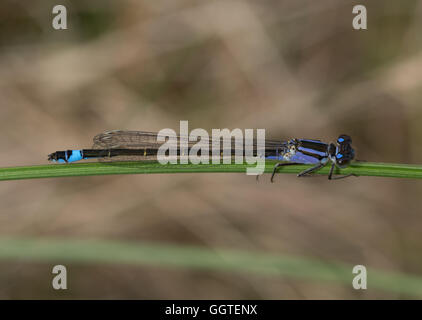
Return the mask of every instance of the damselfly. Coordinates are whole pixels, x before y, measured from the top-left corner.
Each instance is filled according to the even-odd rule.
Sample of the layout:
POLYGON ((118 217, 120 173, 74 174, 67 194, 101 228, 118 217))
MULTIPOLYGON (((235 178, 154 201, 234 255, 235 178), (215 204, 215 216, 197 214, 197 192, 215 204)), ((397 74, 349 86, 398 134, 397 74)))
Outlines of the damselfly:
MULTIPOLYGON (((331 162, 331 167, 329 172, 328 179, 338 179, 353 176, 353 174, 333 176, 335 167, 346 168, 354 158, 355 154, 351 145, 352 139, 347 135, 342 134, 337 138, 336 143, 325 143, 319 140, 299 139, 292 139, 288 141, 277 141, 265 140, 265 148, 263 153, 259 155, 259 146, 256 140, 251 143, 254 147, 254 154, 269 160, 281 161, 275 165, 271 177, 272 182, 278 167, 295 164, 310 164, 315 165, 297 174, 300 177, 309 176, 331 162)), ((97 158, 101 161, 135 161, 156 160, 159 148, 166 142, 165 135, 160 135, 156 133, 139 131, 123 131, 117 130, 103 133, 94 137, 94 144, 92 149, 57 151, 49 155, 47 160, 60 163, 69 163, 87 159, 97 158)), ((175 142, 179 144, 182 140, 186 141, 187 149, 177 148, 177 157, 184 157, 197 142, 192 142, 186 137, 178 136, 175 142)), ((246 142, 239 143, 233 138, 229 141, 230 151, 232 155, 238 154, 239 148, 245 149, 246 142)), ((212 144, 211 138, 207 143, 209 144, 208 152, 211 156, 212 144)), ((221 156, 226 151, 222 149, 221 156)))

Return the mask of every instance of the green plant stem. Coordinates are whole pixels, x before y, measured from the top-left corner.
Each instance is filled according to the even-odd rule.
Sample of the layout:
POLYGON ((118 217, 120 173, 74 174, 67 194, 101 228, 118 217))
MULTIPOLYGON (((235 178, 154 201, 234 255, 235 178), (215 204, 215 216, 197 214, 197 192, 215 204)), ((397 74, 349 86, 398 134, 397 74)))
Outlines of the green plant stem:
MULTIPOLYGON (((42 178, 103 175, 120 174, 185 173, 219 173, 223 172, 244 173, 247 167, 252 167, 251 165, 243 164, 176 164, 172 164, 162 165, 157 162, 114 162, 108 163, 93 162, 89 163, 61 164, 0 168, 0 180, 12 180, 42 178)), ((372 176, 385 177, 408 178, 422 178, 422 165, 397 164, 366 162, 355 162, 347 168, 341 170, 336 167, 335 174, 346 174, 353 173, 358 176, 372 176)), ((298 173, 310 167, 307 165, 291 165, 279 168, 278 173, 298 173)), ((266 174, 272 172, 275 161, 267 161, 265 168, 266 174)), ((329 171, 329 164, 326 166, 316 173, 322 175, 327 175, 329 171)))
MULTIPOLYGON (((87 239, 83 240, 56 238, 27 238, 0 237, 0 260, 16 260, 53 263, 59 261, 63 263, 94 264, 116 264, 145 265, 169 268, 197 269, 207 271, 232 272, 236 273, 240 272, 252 274, 256 276, 285 277, 321 282, 326 285, 337 284, 344 285, 353 291, 352 282, 355 275, 352 271, 354 266, 350 264, 288 255, 278 255, 222 249, 150 243, 140 243, 87 239)), ((368 286, 374 289, 379 289, 395 293, 422 297, 422 277, 395 272, 388 272, 367 267, 368 286)))

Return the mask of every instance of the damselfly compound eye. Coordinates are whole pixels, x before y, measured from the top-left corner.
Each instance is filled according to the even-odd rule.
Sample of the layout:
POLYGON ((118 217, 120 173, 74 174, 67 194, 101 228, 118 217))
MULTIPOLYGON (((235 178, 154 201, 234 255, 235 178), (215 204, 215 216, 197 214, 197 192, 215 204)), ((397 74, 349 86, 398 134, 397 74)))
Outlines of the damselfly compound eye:
POLYGON ((352 142, 352 140, 350 136, 343 134, 339 136, 337 140, 337 143, 341 144, 345 143, 347 144, 351 144, 352 142))

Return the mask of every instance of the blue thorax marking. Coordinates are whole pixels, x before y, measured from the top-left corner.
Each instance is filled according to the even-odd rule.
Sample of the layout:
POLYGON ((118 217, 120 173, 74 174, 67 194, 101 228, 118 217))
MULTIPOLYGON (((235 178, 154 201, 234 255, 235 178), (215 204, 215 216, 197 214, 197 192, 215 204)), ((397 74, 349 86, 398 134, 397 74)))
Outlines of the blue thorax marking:
POLYGON ((320 140, 303 139, 299 139, 302 141, 311 142, 315 143, 326 144, 320 140))
POLYGON ((326 157, 327 156, 327 152, 324 152, 320 151, 310 148, 299 147, 298 149, 299 151, 303 151, 307 153, 310 153, 319 155, 323 157, 326 157))
POLYGON ((291 156, 289 161, 292 162, 307 164, 316 164, 320 162, 321 161, 317 158, 309 155, 304 154, 301 152, 297 152, 292 156, 291 156))
POLYGON ((296 152, 295 154, 289 157, 283 157, 283 155, 275 156, 270 156, 264 157, 269 160, 274 160, 290 162, 305 164, 316 164, 320 162, 321 161, 317 158, 309 155, 306 155, 301 152, 296 152))

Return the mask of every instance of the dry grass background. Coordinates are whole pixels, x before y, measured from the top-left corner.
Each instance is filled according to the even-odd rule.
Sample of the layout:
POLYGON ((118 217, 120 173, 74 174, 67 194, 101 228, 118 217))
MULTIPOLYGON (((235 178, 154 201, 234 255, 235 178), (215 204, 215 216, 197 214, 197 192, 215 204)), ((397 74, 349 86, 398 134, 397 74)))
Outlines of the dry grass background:
MULTIPOLYGON (((0 166, 44 164, 48 153, 57 150, 91 146, 91 138, 102 130, 125 129, 154 131, 169 127, 178 130, 179 120, 189 120, 190 128, 266 128, 268 138, 302 137, 334 140, 340 132, 352 135, 359 158, 371 161, 421 163, 421 142, 422 24, 422 3, 418 1, 365 1, 368 11, 368 31, 352 30, 352 7, 360 2, 327 0, 203 1, 61 1, 68 9, 68 31, 54 31, 51 26, 53 1, 19 1, 3 0, 0 5, 0 166)), ((176 174, 70 178, 0 182, 0 235, 44 237, 97 238, 195 245, 279 254, 290 254, 421 275, 421 182, 401 179, 363 178, 329 182, 324 178, 298 179, 292 175, 278 175, 273 185, 266 176, 259 181, 242 174, 176 174)), ((0 261, 0 298, 261 298, 265 299, 306 298, 403 298, 397 294, 370 289, 365 292, 354 291, 352 287, 316 282, 228 273, 184 270, 160 267, 68 265, 70 291, 61 294, 51 289, 51 264, 12 261, 0 261)))

